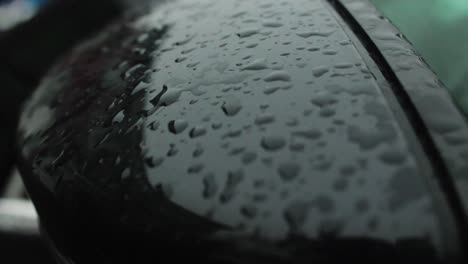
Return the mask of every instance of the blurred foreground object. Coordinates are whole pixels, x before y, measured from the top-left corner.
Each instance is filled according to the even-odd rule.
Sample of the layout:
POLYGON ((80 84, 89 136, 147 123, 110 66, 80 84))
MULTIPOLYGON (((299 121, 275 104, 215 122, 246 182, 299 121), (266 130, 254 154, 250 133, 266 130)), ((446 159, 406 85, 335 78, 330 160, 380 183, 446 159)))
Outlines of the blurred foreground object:
MULTIPOLYGON (((0 122, 2 129, 0 133, 0 188, 4 183, 4 176, 8 175, 13 163, 13 143, 15 139, 13 131, 16 127, 19 109, 23 100, 37 85, 41 77, 58 58, 65 52, 69 50, 77 43, 89 37, 119 15, 122 9, 118 1, 108 0, 98 1, 84 0, 86 1, 67 0, 65 1, 50 1, 47 6, 26 22, 21 23, 5 32, 0 32, 0 81, 1 85, 0 122)), ((31 1, 22 3, 25 5, 38 6, 46 1, 31 1)), ((3 5, 8 9, 13 9, 16 1, 3 5)), ((28 16, 23 16, 22 21, 26 20, 28 16)), ((0 14, 3 20, 4 15, 0 14)))
POLYGON ((46 1, 20 0, 10 0, 6 1, 0 1, 0 31, 4 31, 9 29, 16 25, 29 19, 33 16, 46 1))
POLYGON ((52 259, 48 253, 46 246, 39 234, 39 226, 37 213, 33 205, 26 195, 24 187, 21 178, 16 170, 8 179, 6 186, 0 193, 0 245, 2 256, 1 261, 6 264, 13 263, 18 264, 35 262, 47 264, 52 263, 52 259))
POLYGON ((14 132, 16 127, 19 109, 24 98, 34 90, 41 77, 48 69, 53 62, 77 43, 87 38, 107 24, 111 20, 120 14, 121 9, 117 2, 109 0, 99 1, 77 1, 73 0, 59 1, 0 1, 0 86, 1 90, 0 111, 0 124, 2 128, 0 134, 0 187, 3 191, 0 195, 0 246, 2 254, 2 263, 29 263, 33 261, 40 263, 50 263, 50 259, 44 244, 39 235, 37 216, 31 202, 26 199, 21 180, 17 173, 11 174, 10 171, 14 163, 14 145, 15 139, 14 132))

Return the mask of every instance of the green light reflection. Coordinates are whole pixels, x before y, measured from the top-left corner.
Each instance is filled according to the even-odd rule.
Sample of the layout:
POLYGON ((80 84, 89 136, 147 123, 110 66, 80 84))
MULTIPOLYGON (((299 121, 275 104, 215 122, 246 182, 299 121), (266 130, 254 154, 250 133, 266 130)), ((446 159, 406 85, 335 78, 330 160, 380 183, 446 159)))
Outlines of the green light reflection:
POLYGON ((418 51, 448 88, 461 107, 462 107, 468 115, 468 0, 371 0, 403 33, 413 44, 418 51))

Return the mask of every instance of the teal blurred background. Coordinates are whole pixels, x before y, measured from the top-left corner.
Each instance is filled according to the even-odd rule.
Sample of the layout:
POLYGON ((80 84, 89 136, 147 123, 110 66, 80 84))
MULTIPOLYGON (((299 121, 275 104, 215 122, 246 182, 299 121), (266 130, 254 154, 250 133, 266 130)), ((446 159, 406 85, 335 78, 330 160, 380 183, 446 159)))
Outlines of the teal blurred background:
POLYGON ((464 110, 468 115, 468 0, 371 0, 404 34, 413 44, 422 56, 448 88, 464 110))

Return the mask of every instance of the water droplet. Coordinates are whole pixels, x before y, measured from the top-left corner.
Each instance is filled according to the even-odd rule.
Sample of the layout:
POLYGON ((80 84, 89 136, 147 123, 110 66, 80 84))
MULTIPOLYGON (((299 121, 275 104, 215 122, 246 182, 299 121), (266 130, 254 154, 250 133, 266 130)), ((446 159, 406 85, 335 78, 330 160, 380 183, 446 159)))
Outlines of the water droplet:
POLYGON ((204 166, 203 164, 199 163, 197 164, 192 165, 188 168, 187 172, 190 174, 197 174, 201 172, 203 170, 204 166))
POLYGON ((114 117, 112 121, 114 123, 118 123, 122 122, 125 117, 124 112, 124 110, 122 110, 118 112, 114 117))
POLYGON ((329 71, 328 67, 322 66, 318 66, 313 68, 312 67, 312 72, 315 77, 320 77, 329 72, 329 71))
POLYGON ((164 159, 162 158, 147 157, 145 160, 146 164, 151 168, 154 168, 159 166, 163 163, 164 159))
POLYGON ((148 33, 143 33, 145 34, 140 34, 142 35, 138 36, 137 41, 139 43, 141 43, 148 39, 149 35, 148 33))
POLYGON ((364 150, 368 150, 376 147, 380 144, 384 142, 392 142, 397 136, 395 128, 392 124, 388 123, 381 123, 377 125, 377 129, 367 131, 357 126, 353 125, 348 126, 347 130, 348 138, 351 142, 358 144, 360 148, 364 150))
POLYGON ((131 169, 129 168, 127 168, 123 170, 121 174, 121 178, 124 179, 128 178, 131 174, 131 169))
POLYGON ((384 104, 374 101, 370 101, 365 104, 364 107, 365 112, 376 117, 377 118, 379 122, 381 122, 389 120, 391 115, 390 114, 388 110, 384 104))
POLYGON ((193 68, 197 66, 197 65, 201 63, 199 61, 197 62, 187 64, 187 66, 185 67, 189 68, 193 68))
POLYGON ((308 48, 307 50, 313 52, 318 51, 321 49, 318 47, 310 47, 312 48, 308 48))
POLYGON ((228 173, 228 175, 226 183, 223 191, 220 196, 220 200, 222 203, 226 203, 232 200, 234 197, 236 193, 237 186, 241 183, 244 178, 244 174, 242 170, 238 170, 236 171, 232 171, 228 173))
POLYGON ((257 59, 243 67, 242 69, 241 67, 241 71, 250 70, 260 70, 267 69, 268 67, 266 61, 266 59, 257 59))
POLYGON ((269 167, 273 164, 273 158, 271 157, 266 157, 261 159, 262 163, 269 167))
POLYGON ((304 151, 305 147, 305 144, 300 142, 295 142, 291 143, 289 147, 291 151, 296 152, 300 152, 304 151))
POLYGON ((190 42, 195 36, 195 34, 193 35, 187 35, 185 38, 175 42, 174 45, 179 46, 185 45, 186 44, 190 42))
POLYGON ((467 143, 468 141, 468 135, 463 134, 459 134, 455 133, 456 134, 446 134, 444 137, 445 140, 448 144, 453 145, 463 145, 467 143))
POLYGON ((227 96, 229 97, 226 97, 225 101, 222 106, 222 109, 224 113, 228 116, 233 116, 237 114, 241 109, 242 107, 240 101, 237 97, 231 96, 227 96))
POLYGON ((319 107, 323 107, 332 105, 337 103, 338 101, 334 96, 328 93, 323 93, 321 94, 316 96, 311 100, 312 104, 313 104, 319 107))
POLYGON ((277 135, 267 135, 269 136, 264 136, 261 141, 261 146, 267 151, 276 151, 284 147, 286 143, 286 141, 284 138, 284 137, 277 135))
POLYGON ((325 107, 320 110, 319 114, 321 117, 328 118, 334 116, 336 112, 333 108, 327 107, 325 107))
POLYGON ((268 4, 260 4, 259 7, 262 8, 267 9, 272 7, 274 5, 270 3, 266 3, 268 4))
POLYGON ((427 194, 424 185, 420 183, 420 178, 416 176, 420 174, 415 168, 409 167, 404 167, 395 172, 391 179, 389 183, 390 198, 389 203, 389 207, 392 212, 396 211, 406 206, 412 202, 416 201, 427 194))
POLYGON ((186 49, 181 52, 182 54, 186 54, 190 53, 195 50, 196 50, 196 47, 194 47, 192 48, 186 49))
POLYGON ((261 104, 260 107, 261 110, 267 110, 265 109, 269 108, 269 104, 261 104))
POLYGON ((218 184, 216 183, 216 179, 214 174, 210 173, 208 174, 206 174, 203 179, 203 192, 202 194, 205 199, 209 199, 213 198, 216 194, 218 189, 218 184))
POLYGON ((149 129, 153 131, 156 131, 157 130, 159 126, 159 122, 155 121, 151 122, 148 126, 149 129))
POLYGON ((353 64, 349 63, 338 63, 340 64, 336 64, 334 67, 337 69, 348 69, 353 67, 353 64))
POLYGON ((259 33, 259 29, 257 28, 249 28, 247 29, 246 29, 238 33, 237 34, 238 37, 243 38, 249 37, 258 33, 259 33))
POLYGON ((356 168, 352 165, 343 165, 340 169, 340 171, 341 175, 346 176, 350 176, 354 174, 355 174, 356 170, 356 168))
POLYGON ((127 70, 124 75, 124 79, 128 79, 132 76, 133 76, 135 72, 136 72, 140 69, 144 69, 147 67, 142 64, 138 64, 134 66, 127 70))
POLYGON ((343 40, 345 41, 341 41, 338 43, 342 46, 346 46, 350 44, 351 44, 351 42, 347 40, 343 40))
POLYGON ((430 114, 427 115, 427 121, 431 129, 438 133, 442 134, 446 134, 458 130, 460 127, 460 123, 455 119, 441 113, 437 113, 436 111, 432 109, 430 114))
POLYGON ((176 89, 168 90, 168 87, 165 85, 163 85, 162 91, 156 95, 153 99, 150 100, 150 103, 154 106, 167 106, 177 101, 182 91, 176 89))
POLYGON ((203 126, 198 126, 194 127, 189 133, 189 136, 192 138, 194 138, 202 136, 206 134, 206 132, 207 132, 205 127, 203 126))
POLYGON ((165 183, 155 188, 162 190, 162 191, 167 198, 169 198, 173 195, 174 191, 173 186, 171 184, 165 183))
POLYGON ((328 196, 324 195, 318 195, 314 200, 314 204, 322 214, 328 214, 334 211, 335 209, 335 204, 333 200, 328 196))
POLYGON ((174 61, 175 63, 179 63, 184 61, 188 58, 186 57, 178 57, 180 58, 176 58, 174 61))
POLYGON ((230 130, 222 136, 224 137, 222 138, 233 138, 238 137, 242 134, 242 130, 240 129, 232 129, 234 130, 230 130))
POLYGON ((322 136, 322 132, 318 130, 314 129, 310 129, 308 130, 300 131, 296 131, 291 134, 294 136, 305 138, 310 140, 314 140, 318 139, 322 136))
POLYGON ((322 54, 327 55, 336 55, 338 52, 336 50, 328 49, 327 50, 323 50, 322 54))
POLYGON ((305 68, 307 65, 308 64, 304 62, 302 63, 298 63, 295 65, 299 68, 305 68))
POLYGON ((255 218, 257 214, 257 208, 255 206, 251 205, 244 205, 246 206, 242 206, 240 211, 243 216, 249 219, 255 218))
POLYGON ((163 94, 160 100, 160 105, 164 106, 168 106, 172 104, 178 100, 180 96, 182 91, 177 89, 170 89, 172 90, 168 90, 165 94, 163 94))
POLYGON ((294 232, 299 232, 302 227, 305 223, 307 219, 308 212, 310 207, 310 203, 308 203, 300 201, 293 201, 292 203, 288 205, 284 212, 284 217, 290 228, 291 232, 296 233, 294 232))
POLYGON ((200 146, 197 146, 195 150, 193 151, 192 155, 194 158, 198 158, 199 157, 204 153, 204 149, 200 146))
POLYGON ((297 36, 304 38, 309 38, 313 36, 328 37, 334 33, 336 31, 334 30, 325 32, 322 32, 313 31, 303 32, 297 33, 297 36))
POLYGON ((167 156, 170 157, 175 156, 178 152, 178 150, 174 144, 170 144, 170 148, 168 152, 167 151, 167 156))
POLYGON ((168 123, 168 128, 170 132, 174 134, 178 134, 182 132, 186 129, 188 125, 187 121, 186 121, 182 119, 177 119, 179 120, 173 120, 168 123))
MULTIPOLYGON (((266 201, 268 197, 267 196, 267 195, 259 193, 252 195, 252 200, 255 202, 262 202, 266 201)), ((256 184, 259 182, 255 182, 254 185, 255 188, 259 188, 263 186, 264 185, 256 184)))
POLYGON ((260 125, 265 125, 271 123, 275 121, 275 118, 273 114, 269 113, 263 113, 259 115, 258 115, 255 120, 255 124, 260 125))
POLYGON ((287 162, 280 164, 278 168, 278 172, 282 180, 288 182, 294 180, 298 175, 300 171, 300 167, 297 163, 293 162, 287 162))
POLYGON ((296 118, 290 118, 285 122, 286 126, 293 127, 298 125, 299 123, 298 119, 296 118))
POLYGON ((261 24, 265 27, 269 27, 274 28, 282 27, 283 25, 282 23, 275 21, 265 21, 261 24))
POLYGON ((274 71, 264 78, 265 83, 266 82, 281 81, 287 82, 291 81, 291 77, 287 72, 283 71, 274 71))
POLYGON ((220 129, 222 127, 222 123, 218 122, 214 123, 213 122, 212 127, 215 131, 216 130, 220 129))
POLYGON ((268 87, 265 89, 263 91, 264 94, 269 95, 274 93, 280 89, 282 88, 277 86, 275 87, 268 87))
POLYGON ((367 225, 370 231, 376 231, 379 226, 379 219, 376 217, 375 216, 371 217, 368 221, 368 224, 367 225))
POLYGON ((370 71, 366 66, 362 66, 360 69, 361 73, 368 74, 370 73, 370 71))
POLYGON ((231 18, 238 18, 247 14, 247 12, 245 11, 241 11, 236 13, 232 15, 231 14, 231 18))
POLYGON ((356 202, 355 207, 356 212, 360 213, 361 214, 366 213, 369 209, 370 205, 368 200, 366 199, 360 199, 356 202))
POLYGON ((404 162, 406 159, 406 153, 403 152, 395 149, 391 149, 391 150, 384 151, 383 153, 379 155, 379 158, 381 161, 390 165, 396 165, 404 163, 404 162))
POLYGON ((257 157, 257 154, 253 152, 246 152, 242 155, 242 159, 241 159, 243 164, 246 165, 247 165, 255 161, 257 157))
POLYGON ((131 94, 132 95, 133 95, 143 90, 146 90, 150 85, 147 83, 143 81, 141 81, 141 83, 140 81, 133 90, 131 94))
POLYGON ((348 187, 349 183, 348 184, 348 179, 344 178, 338 178, 333 184, 333 189, 339 192, 345 191, 348 187))

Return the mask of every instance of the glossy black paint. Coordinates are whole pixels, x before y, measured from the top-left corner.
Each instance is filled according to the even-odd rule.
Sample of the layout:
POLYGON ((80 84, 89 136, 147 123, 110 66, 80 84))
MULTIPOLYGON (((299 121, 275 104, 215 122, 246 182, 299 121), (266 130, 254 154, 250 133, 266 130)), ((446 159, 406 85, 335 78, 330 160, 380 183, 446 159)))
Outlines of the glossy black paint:
POLYGON ((25 106, 20 123, 20 168, 45 230, 62 255, 76 263, 96 262, 123 263, 144 259, 196 260, 211 263, 340 263, 351 259, 361 262, 400 263, 454 261, 461 256, 458 226, 430 156, 425 154, 425 142, 419 140, 405 106, 401 106, 384 69, 378 66, 344 19, 326 1, 201 1, 196 3, 184 0, 167 3, 155 1, 143 15, 126 17, 76 49, 50 72, 25 106))

